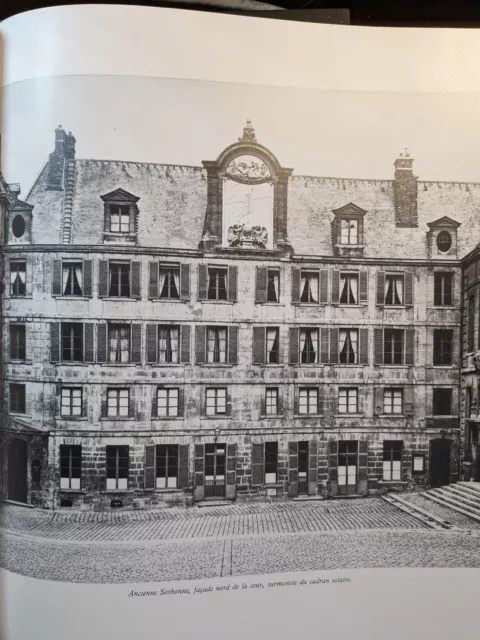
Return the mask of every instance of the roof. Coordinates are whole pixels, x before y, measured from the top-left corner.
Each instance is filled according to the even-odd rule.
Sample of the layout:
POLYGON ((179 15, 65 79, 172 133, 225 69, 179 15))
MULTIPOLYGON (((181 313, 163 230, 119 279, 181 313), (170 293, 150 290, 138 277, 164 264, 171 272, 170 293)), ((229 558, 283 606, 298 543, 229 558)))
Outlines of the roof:
POLYGON ((44 433, 47 436, 48 432, 37 427, 24 423, 16 418, 7 415, 2 413, 0 416, 0 431, 4 431, 36 435, 44 433))

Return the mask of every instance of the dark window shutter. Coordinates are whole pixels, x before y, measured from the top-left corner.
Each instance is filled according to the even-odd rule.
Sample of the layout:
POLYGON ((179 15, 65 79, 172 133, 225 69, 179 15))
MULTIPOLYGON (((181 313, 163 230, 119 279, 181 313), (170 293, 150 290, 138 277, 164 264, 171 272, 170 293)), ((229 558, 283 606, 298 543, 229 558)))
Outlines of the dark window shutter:
POLYGON ((146 348, 147 352, 146 357, 146 363, 157 363, 157 324, 146 324, 146 348))
POLYGON ((308 474, 308 494, 313 495, 317 494, 318 490, 318 444, 316 440, 309 441, 308 474))
POLYGON ((360 328, 359 333, 359 364, 368 364, 368 351, 369 345, 368 328, 360 328))
POLYGON ((152 406, 152 417, 158 417, 158 389, 157 387, 153 387, 152 406))
POLYGON ((83 295, 87 297, 91 297, 92 295, 93 267, 93 260, 83 260, 83 295))
POLYGON ((338 363, 339 357, 339 332, 338 328, 330 328, 330 363, 334 364, 338 363))
POLYGON ((368 472, 368 440, 359 440, 358 470, 358 481, 366 481, 368 472))
POLYGON ((277 415, 283 415, 284 406, 283 397, 283 390, 280 386, 278 389, 277 398, 277 415))
POLYGON ((322 386, 318 387, 317 396, 317 413, 321 415, 324 411, 324 388, 325 387, 322 386))
POLYGON ((109 273, 108 262, 107 260, 99 260, 99 272, 98 291, 98 295, 100 298, 109 296, 108 295, 109 284, 108 279, 109 273))
POLYGON ((228 358, 229 364, 238 364, 238 326, 230 326, 228 329, 228 358))
POLYGON ((330 482, 338 482, 338 441, 334 440, 330 440, 328 448, 329 454, 329 478, 330 482))
POLYGON ((414 365, 414 329, 405 329, 405 365, 414 365))
POLYGON ((196 326, 195 344, 196 360, 196 364, 201 364, 205 363, 206 357, 206 326, 196 326))
POLYGON ((383 329, 379 328, 374 328, 374 364, 379 365, 383 364, 384 360, 384 352, 383 354, 384 347, 384 343, 383 336, 384 338, 384 333, 383 329))
POLYGON ((107 323, 101 323, 97 325, 97 362, 102 363, 107 362, 107 323))
POLYGON ((290 364, 299 364, 299 329, 296 327, 291 327, 289 333, 289 358, 290 364))
POLYGON ((188 464, 189 450, 189 445, 179 445, 178 472, 178 488, 184 489, 188 486, 189 480, 189 468, 188 464))
POLYGON ((227 416, 231 416, 232 414, 232 398, 230 393, 227 389, 226 406, 226 414, 227 416))
POLYGON ((207 299, 207 289, 208 273, 208 269, 207 265, 203 264, 198 264, 198 300, 202 301, 207 299))
POLYGON ((154 489, 156 482, 156 446, 145 446, 145 489, 154 489))
POLYGON ((331 300, 332 304, 338 304, 339 302, 340 277, 340 271, 336 270, 332 271, 332 298, 331 300))
POLYGON ((384 387, 374 387, 374 414, 378 416, 384 413, 384 387))
POLYGON ((190 364, 190 336, 191 330, 189 325, 182 325, 181 330, 181 356, 180 360, 182 364, 190 364))
POLYGON ((184 408, 185 404, 184 403, 185 399, 184 394, 184 387, 180 387, 178 390, 178 416, 183 418, 184 414, 184 408))
POLYGON ((414 412, 414 390, 413 386, 409 386, 404 388, 404 414, 408 416, 412 416, 414 412))
POLYGON ((135 409, 136 409, 135 403, 135 399, 132 397, 132 393, 130 390, 129 395, 129 417, 135 417, 136 413, 135 409))
POLYGON ((361 270, 359 273, 359 303, 364 304, 368 302, 368 272, 365 270, 361 270))
POLYGON ((159 294, 158 290, 159 278, 159 262, 149 262, 149 291, 148 296, 150 299, 154 299, 158 298, 159 294))
POLYGON ((298 442, 288 442, 288 497, 294 497, 298 495, 298 442))
POLYGON ((266 329, 265 327, 253 327, 253 364, 265 364, 265 353, 266 347, 265 343, 266 329))
POLYGON ((54 259, 52 267, 52 295, 62 295, 63 291, 62 290, 62 260, 54 259))
POLYGON ((383 306, 385 303, 385 272, 379 271, 377 274, 377 288, 376 295, 377 305, 383 306))
POLYGON ((323 268, 320 272, 320 304, 328 304, 328 289, 329 271, 323 268))
POLYGON ((296 267, 292 267, 291 274, 291 303, 296 304, 300 302, 300 290, 301 274, 301 270, 296 267))
POLYGON ((329 328, 320 328, 320 360, 322 364, 329 364, 329 328))
POLYGON ((256 267, 256 277, 255 298, 255 302, 259 304, 267 302, 267 284, 268 272, 267 268, 263 267, 256 267))
POLYGON ((260 485, 264 483, 264 447, 263 443, 253 443, 252 446, 252 485, 260 485))
POLYGON ((108 233, 111 232, 111 212, 110 205, 106 204, 105 203, 104 218, 104 231, 108 233))
POLYGON ((238 270, 237 266, 228 266, 228 300, 231 302, 237 302, 238 277, 238 270))
POLYGON ((131 235, 135 235, 136 233, 136 208, 134 205, 130 205, 129 218, 129 230, 131 235))
POLYGON ((190 291, 190 264, 186 263, 182 263, 180 266, 180 299, 184 301, 189 300, 191 296, 190 291))
POLYGON ((141 352, 142 334, 142 325, 136 323, 131 325, 131 362, 134 363, 141 364, 142 362, 141 352))
POLYGON ((132 261, 131 266, 131 298, 141 299, 141 263, 138 261, 132 261))
POLYGON ((404 302, 406 306, 413 306, 413 272, 407 271, 405 274, 405 283, 404 302))
POLYGON ((51 323, 50 326, 51 353, 50 362, 60 362, 60 323, 51 323))
POLYGON ((204 487, 204 462, 205 464, 204 455, 204 444, 196 444, 194 447, 194 452, 195 458, 194 462, 195 478, 195 487, 204 487))
POLYGON ((107 402, 106 391, 105 394, 102 394, 101 407, 101 417, 107 418, 108 414, 108 404, 107 402))
POLYGON ((90 363, 94 362, 94 323, 84 323, 84 362, 90 363))
POLYGON ((227 444, 227 465, 226 484, 236 486, 236 444, 227 444))

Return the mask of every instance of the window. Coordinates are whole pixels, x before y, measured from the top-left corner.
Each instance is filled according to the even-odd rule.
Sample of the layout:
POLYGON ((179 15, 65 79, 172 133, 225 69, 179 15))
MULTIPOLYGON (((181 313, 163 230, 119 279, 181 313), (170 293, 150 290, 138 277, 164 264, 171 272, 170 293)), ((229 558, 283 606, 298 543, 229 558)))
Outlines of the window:
POLYGON ((338 409, 340 414, 358 414, 358 388, 339 388, 339 398, 338 409))
POLYGON ((267 302, 272 302, 277 303, 280 301, 279 298, 280 276, 279 271, 269 269, 267 272, 267 302))
POLYGON ((227 300, 227 280, 228 272, 227 268, 216 268, 208 267, 208 281, 207 298, 210 300, 227 300))
POLYGON ((107 389, 107 417, 129 417, 129 412, 130 396, 129 389, 107 389))
POLYGON ((11 287, 10 291, 11 295, 18 296, 26 296, 26 261, 10 261, 10 279, 11 287))
POLYGON ((266 364, 279 364, 279 328, 267 328, 266 333, 266 364))
POLYGON ((339 361, 343 364, 354 364, 358 363, 358 330, 352 329, 341 329, 339 332, 339 361))
POLYGON ((384 397, 383 410, 385 414, 403 414, 403 389, 390 389, 386 388, 388 389, 384 389, 384 397))
POLYGON ((441 329, 434 329, 434 343, 433 364, 437 366, 445 366, 452 365, 452 354, 453 330, 441 329))
POLYGON ((79 445, 60 445, 60 489, 75 490, 80 490, 81 486, 81 469, 82 447, 79 445))
POLYGON ((157 390, 157 417, 177 417, 179 414, 179 388, 161 388, 157 390))
POLYGON ((438 250, 442 252, 448 252, 452 245, 452 236, 447 230, 443 230, 438 234, 436 242, 438 250))
POLYGON ((319 303, 319 272, 310 272, 301 270, 300 291, 300 303, 319 303))
POLYGON ((348 273, 340 273, 340 304, 358 304, 358 274, 348 273))
POLYGON ((453 288, 453 273, 447 272, 434 272, 434 306, 452 306, 453 288))
POLYGON ((25 220, 21 215, 17 214, 14 218, 12 224, 12 229, 13 235, 17 238, 21 238, 24 234, 26 229, 26 225, 25 220))
POLYGON ((74 388, 70 387, 63 387, 61 391, 61 415, 64 416, 73 417, 82 415, 82 388, 78 387, 74 388))
POLYGON ((61 328, 61 336, 62 358, 63 362, 83 362, 83 323, 62 323, 61 328))
MULTIPOLYGON (((298 441, 298 473, 299 483, 303 483, 307 482, 308 467, 309 449, 309 445, 308 441, 298 441)), ((306 486, 304 491, 308 492, 308 486, 306 486)))
POLYGON ((129 457, 129 446, 106 446, 106 459, 107 481, 106 486, 107 490, 126 490, 128 485, 129 457))
POLYGON ((359 225, 358 220, 352 219, 347 219, 343 218, 345 219, 340 219, 340 244, 347 245, 358 245, 358 236, 359 238, 358 229, 359 225))
POLYGON ((130 263, 122 263, 110 262, 110 273, 109 296, 114 297, 130 297, 130 263))
POLYGON ((26 329, 25 325, 10 325, 10 358, 13 360, 19 360, 24 361, 26 357, 26 329))
POLYGON ((14 413, 25 414, 26 410, 26 388, 24 384, 11 383, 9 387, 10 412, 14 413))
POLYGON ((319 393, 317 388, 299 388, 299 414, 302 415, 314 414, 318 414, 318 407, 319 393))
POLYGON ((178 445, 156 445, 156 489, 177 488, 178 478, 178 462, 179 458, 178 445))
POLYGON ((177 265, 166 265, 159 264, 159 290, 161 299, 180 299, 180 267, 177 265))
POLYGON ((266 442, 264 450, 265 462, 265 484, 276 483, 277 479, 278 455, 278 442, 266 442))
POLYGON ((402 365, 404 360, 404 331, 401 329, 384 329, 384 364, 389 365, 395 365, 397 364, 402 365))
POLYGON ((175 364, 179 363, 179 335, 180 331, 178 326, 159 326, 158 335, 159 363, 171 363, 175 364))
POLYGON ((227 363, 227 328, 209 327, 207 331, 207 363, 227 363))
POLYGON ((299 343, 300 357, 299 359, 302 364, 314 364, 318 362, 318 330, 316 329, 302 328, 299 333, 299 343))
POLYGON ((226 388, 207 388, 206 391, 206 416, 226 415, 226 408, 227 392, 226 388))
POLYGON ((471 353, 474 349, 474 341, 475 319, 475 295, 470 295, 468 301, 468 311, 467 334, 467 350, 471 353))
POLYGON ((385 305, 395 306, 396 305, 404 305, 404 275, 400 274, 386 274, 385 279, 385 305))
POLYGON ((83 292, 83 265, 81 262, 75 263, 68 263, 64 262, 62 265, 62 287, 63 295, 70 296, 82 296, 83 292))
POLYGON ((384 441, 383 446, 383 481, 400 481, 402 477, 401 473, 403 442, 401 441, 384 441))
POLYGON ((266 415, 278 415, 278 408, 279 392, 278 388, 267 388, 265 394, 265 411, 266 415))
POLYGON ((130 205, 109 205, 110 211, 110 233, 121 233, 128 234, 130 231, 130 205))
POLYGON ((130 363, 130 325, 121 325, 111 324, 108 326, 109 336, 109 363, 130 363))
POLYGON ((437 388, 433 390, 433 406, 432 413, 434 416, 451 415, 452 401, 452 389, 446 388, 437 388))

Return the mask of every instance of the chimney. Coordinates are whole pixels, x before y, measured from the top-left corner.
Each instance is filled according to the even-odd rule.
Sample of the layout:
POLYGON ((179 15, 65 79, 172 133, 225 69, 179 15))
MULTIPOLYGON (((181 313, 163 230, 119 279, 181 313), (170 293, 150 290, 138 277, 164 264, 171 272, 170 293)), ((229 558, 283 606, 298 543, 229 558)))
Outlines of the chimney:
POLYGON ((55 130, 55 151, 49 155, 48 173, 47 184, 47 189, 54 190, 63 190, 65 161, 74 159, 75 155, 75 139, 72 133, 67 134, 60 124, 55 130))
POLYGON ((413 173, 413 160, 406 149, 405 154, 401 154, 394 163, 395 171, 393 185, 394 201, 397 227, 418 227, 417 206, 417 178, 413 173))

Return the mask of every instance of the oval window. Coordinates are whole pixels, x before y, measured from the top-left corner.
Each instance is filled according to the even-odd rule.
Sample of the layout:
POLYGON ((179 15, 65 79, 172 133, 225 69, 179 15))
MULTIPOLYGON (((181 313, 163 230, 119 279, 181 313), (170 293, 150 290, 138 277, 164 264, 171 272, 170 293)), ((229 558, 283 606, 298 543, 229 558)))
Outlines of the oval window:
POLYGON ((439 250, 443 252, 447 252, 451 248, 452 244, 452 240, 451 235, 448 231, 444 230, 438 234, 437 239, 437 246, 439 250))
POLYGON ((22 237, 24 235, 26 226, 24 218, 20 215, 18 215, 13 219, 12 226, 12 231, 15 237, 18 238, 22 237))

